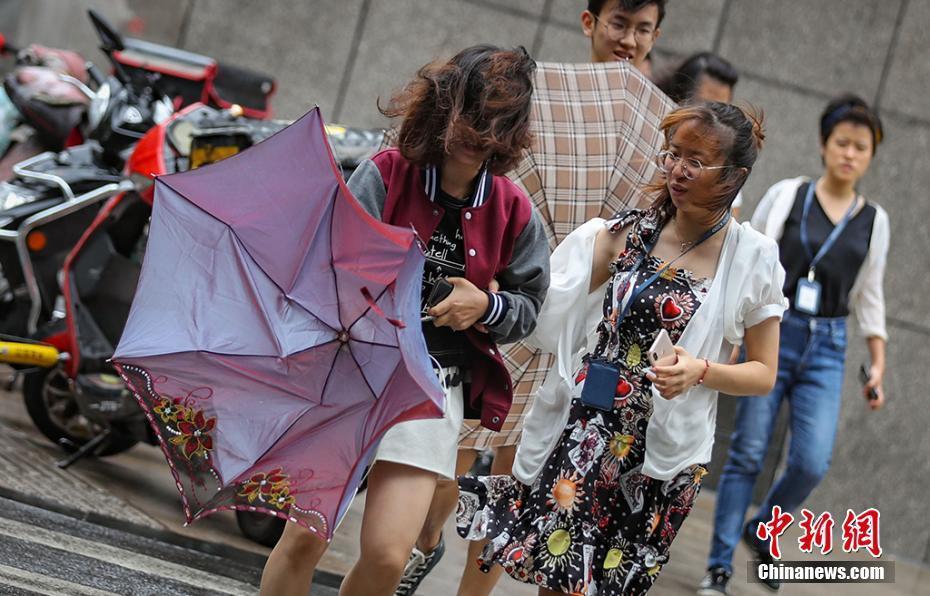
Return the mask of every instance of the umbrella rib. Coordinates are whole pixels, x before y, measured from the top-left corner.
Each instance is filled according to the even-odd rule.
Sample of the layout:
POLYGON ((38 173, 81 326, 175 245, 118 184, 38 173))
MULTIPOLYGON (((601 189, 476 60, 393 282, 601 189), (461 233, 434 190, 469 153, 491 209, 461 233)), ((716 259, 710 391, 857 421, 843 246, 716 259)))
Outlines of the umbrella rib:
MULTIPOLYGON (((304 310, 336 333, 340 331, 343 326, 341 320, 338 309, 339 300, 338 289, 338 281, 332 252, 332 248, 330 245, 330 270, 333 275, 333 285, 336 292, 337 302, 337 317, 339 317, 340 329, 330 325, 321 317, 305 305, 299 304, 304 310)), ((327 204, 327 209, 330 214, 330 244, 332 244, 333 222, 335 215, 335 200, 338 199, 338 183, 333 193, 335 198, 327 204)), ((305 252, 301 265, 298 271, 303 267, 310 252, 305 252)), ((297 279, 291 279, 288 287, 292 289, 297 279)), ((286 296, 290 295, 286 292, 284 292, 286 296)))
POLYGON ((393 349, 397 349, 399 347, 396 345, 387 344, 376 342, 374 342, 352 338, 351 342, 352 341, 356 343, 368 345, 372 346, 389 348, 393 349))
MULTIPOLYGON (((185 194, 173 186, 162 178, 158 180, 180 196, 185 198, 190 204, 209 217, 224 225, 227 229, 238 242, 238 246, 248 255, 271 284, 275 286, 282 294, 290 299, 287 291, 264 269, 234 228, 226 221, 193 202, 188 199, 185 194)), ((301 308, 325 326, 334 332, 338 333, 340 329, 334 327, 326 322, 327 321, 302 304, 297 303, 301 308)), ((337 305, 338 303, 338 287, 332 254, 330 258, 334 281, 334 285, 337 295, 337 305)), ((332 229, 333 225, 331 216, 330 223, 330 233, 332 238, 332 229)), ((341 316, 337 310, 337 315, 340 320, 340 327, 342 327, 341 316)))
MULTIPOLYGON (((374 390, 364 373, 359 376, 361 376, 372 395, 374 399, 378 399, 378 394, 374 390)), ((362 367, 355 356, 351 347, 347 344, 349 354, 355 363, 361 373, 362 367)))
MULTIPOLYGON (((340 348, 335 351, 334 357, 328 371, 327 376, 320 394, 320 400, 319 404, 324 405, 323 401, 326 390, 329 382, 332 376, 339 354, 341 350, 341 345, 340 348)), ((354 355, 353 358, 354 361, 354 355)))
MULTIPOLYGON (((330 250, 330 268, 333 273, 334 282, 333 286, 336 294, 336 313, 341 328, 345 329, 345 326, 342 320, 342 312, 339 306, 341 302, 339 290, 339 280, 336 268, 335 261, 334 252, 332 248, 334 228, 335 212, 335 201, 330 204, 332 210, 330 215, 330 219, 329 223, 330 227, 330 241, 331 245, 330 250)), ((337 199, 338 197, 338 190, 337 192, 337 199)))

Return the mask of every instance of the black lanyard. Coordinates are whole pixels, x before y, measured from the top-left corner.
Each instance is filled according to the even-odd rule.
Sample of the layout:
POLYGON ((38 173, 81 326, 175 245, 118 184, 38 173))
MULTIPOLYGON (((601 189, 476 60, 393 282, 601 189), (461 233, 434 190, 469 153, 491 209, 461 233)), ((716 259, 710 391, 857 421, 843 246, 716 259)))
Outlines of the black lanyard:
POLYGON ((819 250, 816 255, 813 254, 810 245, 808 233, 808 221, 809 213, 814 197, 815 182, 811 181, 804 202, 800 229, 801 243, 808 257, 811 260, 807 279, 813 283, 815 275, 815 267, 819 262, 833 246, 851 219, 858 204, 858 195, 854 200, 841 221, 836 225, 819 250))
MULTIPOLYGON (((653 283, 667 271, 674 263, 724 228, 729 221, 732 213, 728 210, 724 217, 702 235, 694 244, 667 263, 643 283, 635 288, 613 324, 615 329, 619 327, 638 297, 653 283)), ((624 295, 632 278, 634 278, 645 259, 652 251, 658 239, 658 233, 656 233, 656 240, 647 246, 644 245, 645 251, 639 258, 628 273, 622 284, 624 295)))

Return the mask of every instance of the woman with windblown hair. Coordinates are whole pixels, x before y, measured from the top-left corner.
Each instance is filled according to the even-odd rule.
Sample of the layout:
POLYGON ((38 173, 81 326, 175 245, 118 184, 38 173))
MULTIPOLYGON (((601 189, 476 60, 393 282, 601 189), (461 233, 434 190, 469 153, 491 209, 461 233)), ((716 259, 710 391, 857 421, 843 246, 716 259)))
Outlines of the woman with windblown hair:
MULTIPOLYGON (((433 503, 439 479, 454 479, 458 437, 465 410, 472 410, 487 428, 499 430, 511 403, 511 382, 496 345, 520 340, 532 330, 548 284, 548 247, 543 226, 524 192, 501 175, 511 168, 529 142, 529 118, 534 62, 522 48, 510 50, 484 45, 467 48, 451 59, 427 64, 383 111, 388 116, 402 118, 396 148, 386 149, 360 165, 348 182, 351 192, 372 216, 394 225, 413 226, 425 244, 426 260, 421 290, 426 344, 446 388, 444 419, 407 421, 391 428, 382 439, 369 475, 361 537, 360 558, 342 582, 342 596, 392 595, 403 578, 402 591, 410 592, 442 554, 442 544, 414 546, 428 513, 438 506, 447 518, 456 503, 433 503), (435 301, 434 287, 451 284, 451 293, 435 301)), ((269 559, 262 578, 263 595, 307 594, 315 567, 327 545, 298 524, 289 523, 269 559)))

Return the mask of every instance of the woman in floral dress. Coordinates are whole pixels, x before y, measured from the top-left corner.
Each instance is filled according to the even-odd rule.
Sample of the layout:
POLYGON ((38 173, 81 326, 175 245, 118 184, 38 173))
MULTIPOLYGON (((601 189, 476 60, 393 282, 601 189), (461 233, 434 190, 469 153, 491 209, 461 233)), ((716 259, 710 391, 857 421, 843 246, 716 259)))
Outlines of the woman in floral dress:
POLYGON ((558 355, 558 365, 551 371, 527 420, 513 475, 460 479, 459 532, 469 539, 491 539, 478 563, 484 571, 498 563, 515 579, 539 585, 541 594, 641 594, 649 590, 667 560, 670 545, 693 505, 710 458, 717 391, 742 396, 774 383, 777 358, 778 321, 785 307, 780 285, 783 274, 774 243, 730 218, 729 206, 750 172, 763 138, 758 119, 733 106, 715 103, 676 110, 663 122, 667 148, 656 158, 665 178, 651 189, 658 198, 649 210, 627 212, 610 221, 592 220, 571 234, 553 254, 551 288, 532 341, 558 355), (592 359, 611 362, 618 372, 612 410, 594 408, 580 399, 592 359), (664 328, 676 345, 677 361, 650 367, 646 355, 657 333, 664 328), (747 363, 724 365, 733 345, 746 344, 747 363))

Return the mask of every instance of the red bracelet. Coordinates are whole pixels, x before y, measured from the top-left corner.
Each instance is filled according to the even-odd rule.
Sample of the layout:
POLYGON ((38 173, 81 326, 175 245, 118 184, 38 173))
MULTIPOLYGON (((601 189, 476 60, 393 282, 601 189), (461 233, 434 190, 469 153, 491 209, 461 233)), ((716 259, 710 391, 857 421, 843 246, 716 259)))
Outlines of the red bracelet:
POLYGON ((705 368, 701 376, 697 382, 696 385, 702 385, 704 382, 707 373, 710 367, 710 364, 708 359, 704 358, 705 366, 705 368))

